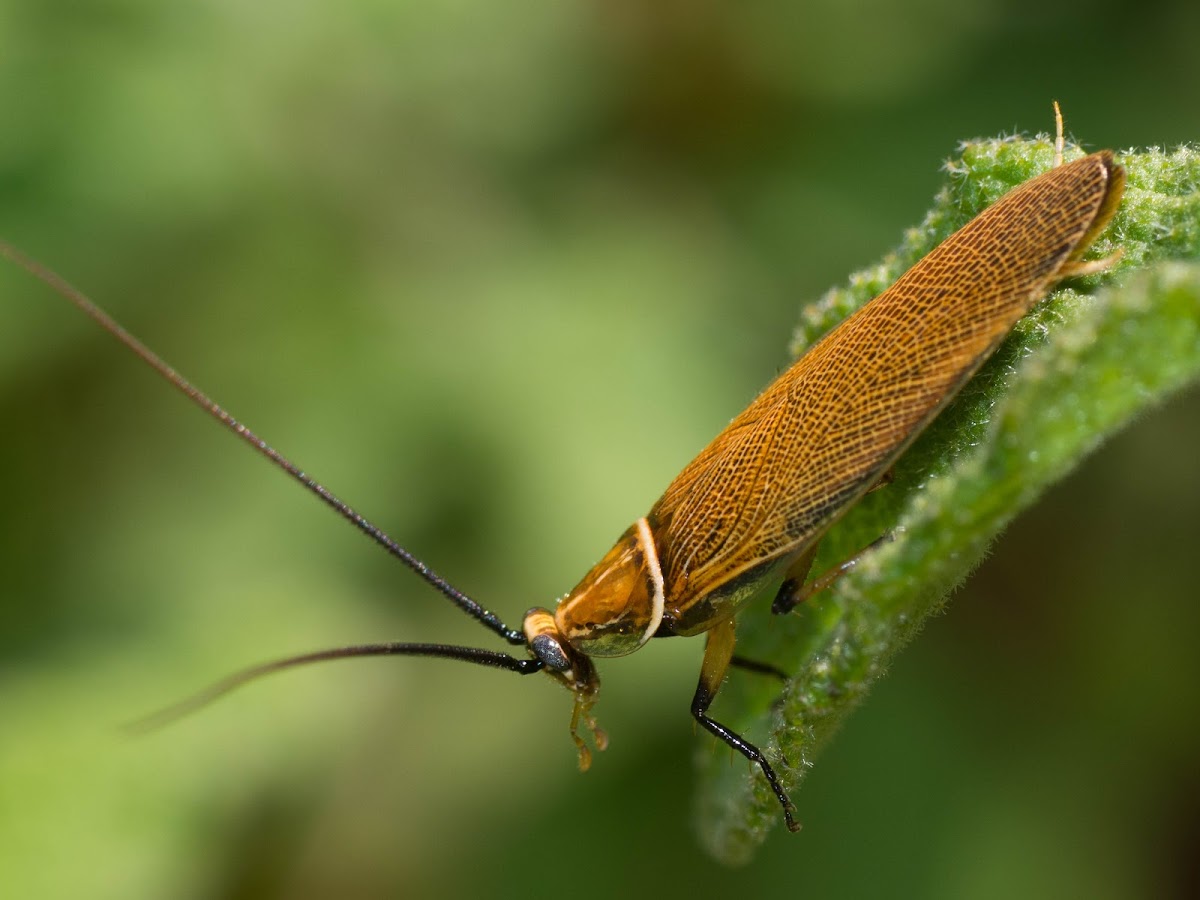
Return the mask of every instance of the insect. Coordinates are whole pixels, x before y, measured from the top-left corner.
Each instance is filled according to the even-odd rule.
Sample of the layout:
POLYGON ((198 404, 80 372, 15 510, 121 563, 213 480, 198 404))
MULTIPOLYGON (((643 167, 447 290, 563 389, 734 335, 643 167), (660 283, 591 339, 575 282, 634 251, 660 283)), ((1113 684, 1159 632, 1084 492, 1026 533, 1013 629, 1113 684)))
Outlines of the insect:
POLYGON ((946 240, 880 295, 843 322, 772 383, 679 474, 647 514, 637 519, 606 554, 554 608, 533 607, 515 629, 459 590, 235 419, 62 278, 1 241, 0 251, 72 302, 221 424, 261 453, 499 638, 526 651, 521 656, 480 648, 430 643, 389 642, 341 647, 282 659, 239 672, 150 721, 177 716, 268 672, 334 658, 392 655, 441 657, 527 674, 546 672, 575 695, 569 730, 584 770, 592 759, 586 737, 601 751, 608 741, 590 714, 600 690, 594 659, 631 654, 655 638, 706 634, 706 645, 690 712, 701 726, 756 765, 778 799, 788 829, 799 830, 793 804, 763 751, 707 713, 728 670, 733 664, 772 673, 774 668, 735 657, 735 617, 744 606, 782 578, 771 611, 785 614, 854 565, 858 555, 810 582, 808 578, 820 538, 860 497, 887 480, 890 467, 1055 282, 1067 277, 1105 270, 1117 257, 1085 262, 1080 257, 1111 219, 1123 195, 1124 171, 1106 150, 1063 164, 1062 122, 1057 107, 1056 167, 1010 192, 946 240))

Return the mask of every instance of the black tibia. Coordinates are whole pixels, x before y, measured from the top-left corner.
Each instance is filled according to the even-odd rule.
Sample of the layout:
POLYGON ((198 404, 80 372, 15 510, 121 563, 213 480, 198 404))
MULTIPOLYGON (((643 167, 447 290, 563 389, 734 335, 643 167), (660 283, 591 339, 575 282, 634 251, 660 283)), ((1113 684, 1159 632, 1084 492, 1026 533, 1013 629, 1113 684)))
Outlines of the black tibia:
POLYGON ((794 832, 799 830, 800 825, 794 817, 794 808, 769 762, 758 748, 727 727, 709 717, 707 711, 712 702, 732 660, 735 637, 734 622, 730 620, 717 626, 709 631, 698 685, 690 710, 701 726, 725 743, 739 752, 758 766, 770 785, 782 808, 788 829, 794 832))
POLYGON ((776 677, 786 682, 789 678, 788 674, 781 669, 771 664, 753 660, 736 654, 731 657, 729 665, 734 668, 739 668, 751 672, 776 677))

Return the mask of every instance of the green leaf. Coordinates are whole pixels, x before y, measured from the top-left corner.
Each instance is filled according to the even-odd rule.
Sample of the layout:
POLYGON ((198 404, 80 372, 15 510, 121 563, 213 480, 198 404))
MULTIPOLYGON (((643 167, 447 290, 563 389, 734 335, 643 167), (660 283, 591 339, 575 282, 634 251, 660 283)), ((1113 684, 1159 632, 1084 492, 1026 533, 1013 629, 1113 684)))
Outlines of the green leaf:
MULTIPOLYGON (((828 739, 886 669, 890 660, 980 562, 990 543, 1015 516, 1136 415, 1200 376, 1200 152, 1182 149, 1127 154, 1120 158, 1128 173, 1126 194, 1115 220, 1088 256, 1104 256, 1120 248, 1123 260, 1106 274, 1069 281, 1025 318, 975 379, 900 461, 891 485, 866 497, 826 538, 813 571, 822 572, 891 530, 895 539, 870 552, 850 574, 781 623, 755 607, 739 621, 739 654, 775 662, 796 673, 781 693, 764 679, 732 679, 719 702, 717 717, 753 740, 761 741, 802 813, 799 784, 828 739)), ((1043 139, 975 141, 962 145, 962 159, 947 163, 948 181, 922 223, 907 233, 902 247, 804 310, 793 348, 796 355, 887 286, 939 242, 1011 188, 1051 167, 1053 144, 1043 139)), ((758 771, 728 764, 727 756, 705 745, 698 751, 701 773, 700 833, 711 854, 728 863, 744 863, 782 818, 777 802, 758 771)))

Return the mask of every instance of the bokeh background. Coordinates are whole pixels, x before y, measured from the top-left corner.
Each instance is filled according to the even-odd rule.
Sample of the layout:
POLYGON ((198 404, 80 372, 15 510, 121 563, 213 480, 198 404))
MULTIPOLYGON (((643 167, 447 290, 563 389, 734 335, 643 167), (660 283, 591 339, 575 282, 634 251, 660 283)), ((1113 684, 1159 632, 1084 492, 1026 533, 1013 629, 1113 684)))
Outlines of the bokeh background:
MULTIPOLYGON (((921 216, 960 138, 1051 128, 1050 99, 1063 101, 1070 131, 1091 148, 1175 144, 1200 138, 1199 6, 1186 2, 1002 2, 543 2, 0 0, 0 234, 62 271, 262 434, 509 621, 566 591, 692 455, 781 368, 798 309, 892 246, 921 216)), ((752 866, 726 871, 702 855, 692 835, 692 756, 718 750, 689 723, 700 641, 669 642, 607 665, 600 716, 613 744, 581 778, 566 731, 570 699, 551 683, 420 659, 347 662, 273 678, 152 737, 127 739, 117 726, 244 664, 317 647, 377 639, 494 642, 197 412, 60 300, 7 264, 0 267, 0 894, 13 897, 143 898, 609 896, 1188 897, 1200 890, 1200 664, 1197 660, 1200 397, 1193 393, 1142 419, 1010 528, 986 564, 895 664, 795 796, 806 831, 773 836, 752 866)))

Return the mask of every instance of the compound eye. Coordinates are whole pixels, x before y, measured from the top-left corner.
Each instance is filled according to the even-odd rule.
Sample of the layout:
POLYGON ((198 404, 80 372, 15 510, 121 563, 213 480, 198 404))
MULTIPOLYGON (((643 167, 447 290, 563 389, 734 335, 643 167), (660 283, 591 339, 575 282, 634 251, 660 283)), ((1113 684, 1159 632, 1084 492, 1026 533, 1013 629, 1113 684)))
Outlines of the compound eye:
POLYGON ((571 663, 558 640, 550 634, 543 633, 534 637, 530 644, 531 649, 536 657, 549 668, 561 672, 565 672, 571 670, 571 663))

